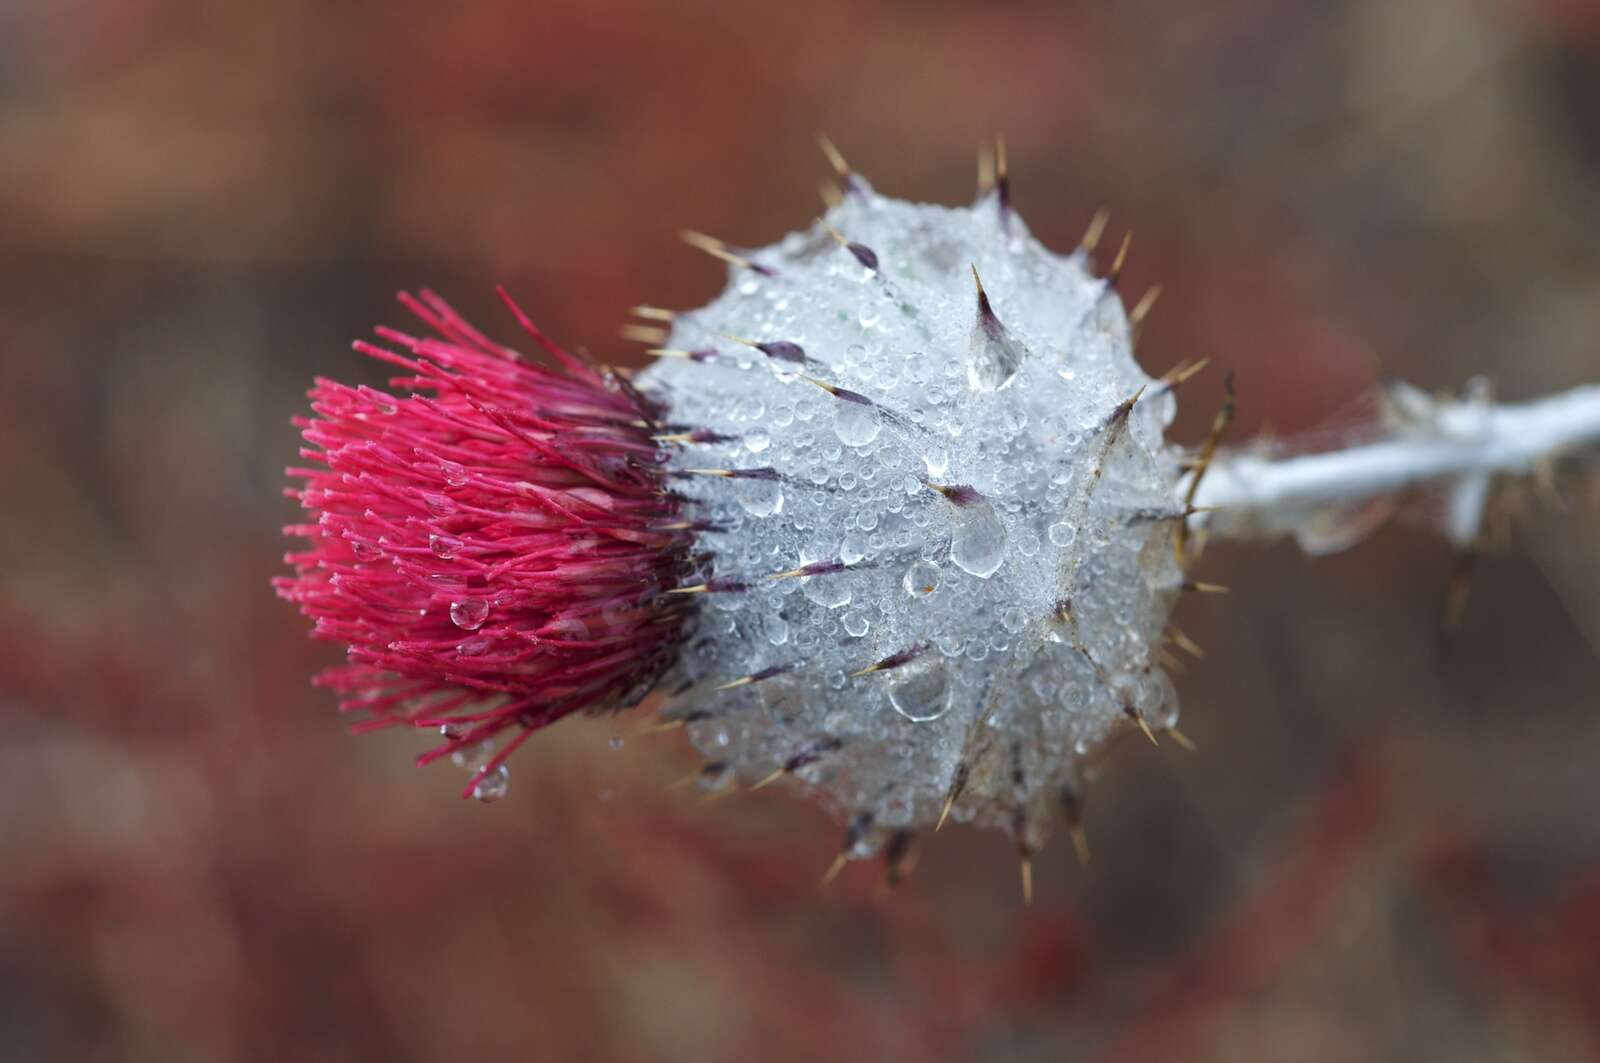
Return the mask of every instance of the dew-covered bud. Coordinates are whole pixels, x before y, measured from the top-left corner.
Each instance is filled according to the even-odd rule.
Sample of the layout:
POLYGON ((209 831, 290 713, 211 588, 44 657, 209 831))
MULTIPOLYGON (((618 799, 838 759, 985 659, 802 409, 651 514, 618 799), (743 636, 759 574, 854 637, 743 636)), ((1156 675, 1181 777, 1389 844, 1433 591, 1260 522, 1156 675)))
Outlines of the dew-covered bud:
POLYGON ((705 308, 674 314, 668 348, 716 351, 709 359, 662 359, 636 381, 677 422, 715 435, 681 439, 668 467, 734 471, 758 464, 777 475, 756 485, 732 475, 686 477, 680 487, 689 512, 726 530, 700 539, 714 577, 742 581, 745 593, 705 596, 694 639, 678 664, 688 685, 666 705, 709 760, 751 786, 779 782, 813 793, 851 826, 843 855, 857 859, 946 815, 1011 832, 1027 855, 1043 843, 1069 792, 1076 803, 1085 762, 1119 729, 1165 730, 1176 722, 1176 702, 1158 660, 1166 619, 1184 580, 1174 548, 1180 461, 1162 442, 1175 399, 1135 364, 1124 306, 1112 283, 1093 274, 1086 249, 1059 256, 1043 248, 994 192, 958 209, 889 200, 852 173, 849 193, 812 229, 730 260, 729 287, 705 308), (772 351, 804 351, 803 362, 772 351))

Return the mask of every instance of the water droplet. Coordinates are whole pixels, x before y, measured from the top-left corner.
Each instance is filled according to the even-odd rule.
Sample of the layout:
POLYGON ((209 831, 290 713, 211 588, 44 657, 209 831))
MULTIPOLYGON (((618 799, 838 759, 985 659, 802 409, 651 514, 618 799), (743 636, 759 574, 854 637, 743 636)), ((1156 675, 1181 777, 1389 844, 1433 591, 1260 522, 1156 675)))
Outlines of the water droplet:
POLYGON ((841 620, 844 629, 850 636, 858 638, 865 635, 869 627, 869 620, 863 613, 855 611, 845 613, 841 620))
POLYGON ((1131 707, 1141 715, 1146 717, 1161 706, 1164 692, 1159 681, 1151 673, 1120 673, 1111 679, 1110 686, 1113 695, 1121 705, 1131 707))
POLYGON ((800 578, 802 592, 807 599, 826 608, 837 608, 851 602, 852 594, 848 581, 849 577, 842 573, 828 573, 820 575, 800 578))
POLYGON ((622 749, 624 746, 624 739, 619 735, 612 735, 608 741, 608 747, 613 751, 622 749))
POLYGON ((947 713, 951 705, 951 692, 948 667, 942 657, 924 655, 893 671, 888 693, 891 705, 900 715, 912 721, 921 722, 936 720, 947 713))
POLYGON ((1060 547, 1070 547, 1075 543, 1077 535, 1077 529, 1072 525, 1066 522, 1058 522, 1049 526, 1047 532, 1050 542, 1054 545, 1060 547))
POLYGON ((456 750, 451 753, 451 761, 458 767, 471 772, 478 772, 492 757, 495 749, 493 741, 486 739, 473 746, 465 747, 456 750))
POLYGON ((987 499, 979 497, 955 509, 951 545, 951 560, 965 572, 986 580, 997 571, 1003 562, 1007 544, 1007 531, 987 499))
POLYGON ((475 800, 484 803, 494 803, 506 797, 509 787, 509 768, 502 764, 479 781, 473 788, 472 795, 475 800))
POLYGON ((868 539, 861 534, 852 532, 844 537, 840 549, 840 560, 846 565, 854 565, 867 556, 869 548, 868 539))
POLYGON ((438 558, 447 560, 453 558, 460 545, 460 541, 451 537, 437 534, 429 534, 429 549, 438 558))
POLYGON ((881 424, 878 412, 874 407, 857 402, 841 401, 836 409, 834 419, 834 430, 840 441, 849 446, 863 446, 871 443, 880 434, 881 424))
POLYGON ((454 500, 443 494, 427 493, 422 496, 425 507, 433 516, 449 516, 456 512, 457 506, 454 500))
POLYGON ((478 637, 464 640, 456 645, 457 653, 462 656, 478 656, 486 652, 494 644, 492 639, 485 637, 478 637))
POLYGON ((738 502, 743 509, 752 516, 767 517, 781 512, 783 504, 783 488, 780 480, 741 479, 735 481, 738 502))
POLYGON ((468 482, 469 476, 464 466, 454 461, 440 460, 440 466, 442 475, 446 483, 452 486, 463 486, 468 482))
POLYGON ((482 626, 488 616, 489 605, 486 600, 478 598, 467 598, 451 602, 449 613, 452 622, 464 630, 475 630, 482 626))
POLYGON ((908 567, 903 579, 903 586, 908 593, 916 597, 924 597, 931 594, 937 589, 940 573, 938 566, 928 561, 919 561, 908 567))
POLYGON ((1156 675, 1160 690, 1161 704, 1155 713, 1156 720, 1163 729, 1169 729, 1176 726, 1179 716, 1179 700, 1175 687, 1170 678, 1163 672, 1158 671, 1156 675))
POLYGON ((753 428, 743 435, 743 439, 746 449, 752 453, 761 453, 769 448, 771 441, 770 433, 765 428, 753 428))
POLYGON ((931 446, 923 453, 923 459, 929 475, 936 478, 943 476, 948 469, 949 459, 948 451, 944 448, 939 446, 931 446))
POLYGON ((382 552, 376 545, 360 540, 350 540, 351 550, 360 561, 374 561, 382 557, 382 552))
POLYGON ((727 790, 735 780, 735 772, 725 766, 718 766, 708 765, 701 770, 698 780, 699 788, 704 791, 713 793, 727 790))
POLYGON ((768 616, 766 623, 767 640, 774 646, 781 646, 788 641, 790 633, 790 627, 787 621, 780 616, 768 616))

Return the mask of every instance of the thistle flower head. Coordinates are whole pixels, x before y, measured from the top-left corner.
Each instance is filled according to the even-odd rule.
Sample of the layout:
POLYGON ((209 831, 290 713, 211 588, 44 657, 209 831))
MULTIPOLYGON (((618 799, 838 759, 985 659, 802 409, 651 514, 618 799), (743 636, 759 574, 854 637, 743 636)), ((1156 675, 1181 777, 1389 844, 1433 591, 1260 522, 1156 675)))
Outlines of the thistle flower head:
POLYGON ((313 619, 315 636, 348 645, 349 662, 319 676, 365 728, 402 724, 439 730, 443 739, 422 761, 449 754, 475 769, 467 791, 488 800, 505 792, 505 757, 534 730, 574 712, 633 703, 672 662, 685 632, 686 602, 662 594, 687 574, 693 542, 667 478, 656 420, 659 411, 621 378, 555 347, 506 300, 551 365, 540 365, 482 335, 431 293, 401 299, 433 334, 428 338, 380 328, 383 346, 358 341, 356 348, 395 367, 394 393, 319 379, 310 392, 314 417, 299 419, 311 465, 289 470, 304 483, 288 490, 316 519, 286 529, 310 545, 286 557, 295 574, 276 581, 277 592, 313 619))
POLYGON ((423 760, 451 751, 477 765, 479 792, 531 730, 575 711, 627 705, 668 673, 662 712, 705 755, 705 787, 784 785, 813 794, 847 824, 841 860, 882 852, 897 877, 915 831, 956 817, 1012 833, 1026 861, 1062 815, 1077 830, 1085 765, 1118 729, 1170 730, 1178 707, 1160 663, 1166 618, 1184 581, 1180 455, 1162 440, 1175 408, 1171 383, 1150 379, 1132 359, 1132 329, 1116 286, 1122 255, 1103 277, 1090 268, 1099 225, 1073 254, 1053 255, 1032 238, 1010 204, 1004 174, 968 209, 915 205, 880 196, 835 155, 844 190, 824 219, 768 248, 744 251, 695 233, 688 240, 729 264, 729 287, 707 307, 679 314, 647 308, 629 334, 665 344, 635 387, 558 349, 517 315, 556 366, 542 369, 475 332, 432 295, 408 302, 438 338, 380 332, 390 347, 358 346, 404 371, 393 383, 406 397, 319 381, 305 435, 317 462, 294 493, 319 519, 290 530, 312 541, 278 589, 316 621, 316 635, 349 644, 351 663, 322 677, 371 723, 445 727, 446 741, 423 760))

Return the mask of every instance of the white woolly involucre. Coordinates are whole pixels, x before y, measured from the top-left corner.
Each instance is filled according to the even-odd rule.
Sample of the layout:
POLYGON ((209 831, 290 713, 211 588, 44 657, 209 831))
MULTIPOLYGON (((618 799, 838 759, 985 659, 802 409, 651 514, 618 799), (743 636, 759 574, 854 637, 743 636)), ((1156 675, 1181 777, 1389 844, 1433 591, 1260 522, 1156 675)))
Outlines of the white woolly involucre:
POLYGON ((845 199, 818 226, 748 255, 710 306, 675 317, 667 356, 638 378, 639 386, 666 404, 674 431, 701 433, 672 458, 691 519, 709 521, 701 615, 666 716, 686 722, 710 788, 775 780, 813 792, 848 823, 847 855, 861 858, 939 820, 949 798, 951 818, 1006 829, 1028 851, 1042 844, 1057 816, 1076 817, 1084 761, 1118 729, 1140 724, 1158 732, 1175 724, 1178 702, 1155 657, 1183 574, 1174 555, 1180 456, 1162 443, 1175 398, 1134 363, 1123 304, 1112 284, 1091 274, 1085 254, 1053 255, 992 194, 963 209, 885 199, 853 176, 845 199))

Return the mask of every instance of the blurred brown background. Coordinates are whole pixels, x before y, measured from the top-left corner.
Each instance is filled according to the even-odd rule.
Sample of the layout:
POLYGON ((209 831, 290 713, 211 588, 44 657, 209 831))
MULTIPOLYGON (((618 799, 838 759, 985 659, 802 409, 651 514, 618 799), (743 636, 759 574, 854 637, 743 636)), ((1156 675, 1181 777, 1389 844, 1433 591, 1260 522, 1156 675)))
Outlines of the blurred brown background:
MULTIPOLYGON (((1600 1059, 1599 554, 1592 510, 1530 513, 1509 553, 1482 562, 1463 630, 1444 642, 1437 623, 1451 558, 1436 538, 1395 526, 1349 554, 1309 562, 1289 546, 1216 549, 1201 571, 1235 593, 1185 604, 1178 621, 1211 651, 1180 683, 1198 756, 1127 742, 1089 798, 1094 863, 1080 870, 1062 839, 1040 860, 1036 905, 1023 909, 1007 840, 956 829, 925 845, 915 878, 885 905, 866 866, 817 894, 838 828, 776 791, 707 804, 663 786, 691 763, 681 738, 636 736, 633 721, 566 721, 518 754, 510 799, 489 809, 456 799, 459 772, 412 769, 416 735, 350 739, 309 674, 335 658, 268 589, 294 509, 278 492, 298 441, 288 424, 313 373, 378 382, 346 341, 398 316, 393 290, 429 284, 507 337, 491 286, 505 282, 552 335, 611 359, 637 357, 614 333, 629 304, 696 305, 719 288, 721 267, 676 243, 684 225, 756 245, 807 223, 816 212, 820 129, 885 192, 947 202, 970 197, 978 141, 1007 135, 1017 204, 1042 240, 1068 249, 1098 205, 1136 232, 1126 291, 1167 288, 1140 347, 1149 370, 1205 354, 1238 370, 1244 431, 1308 429, 1338 416, 1383 370, 1435 389, 1486 373, 1510 399, 1600 379, 1600 11, 1588 0, 996 4, 595 0, 334 4, 300 0, 9 0, 0 11, 0 1058, 120 1060, 1507 1059, 1600 1059)), ((1188 386, 1183 437, 1199 438, 1217 393, 1214 374, 1188 386)))

